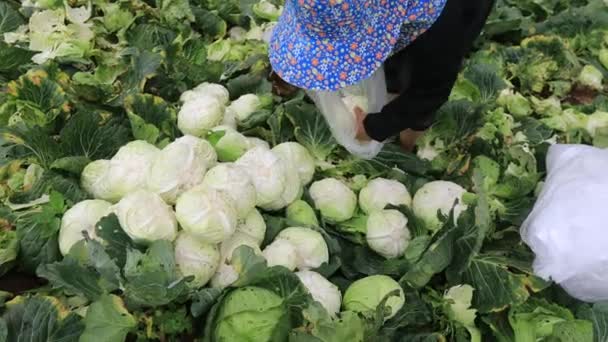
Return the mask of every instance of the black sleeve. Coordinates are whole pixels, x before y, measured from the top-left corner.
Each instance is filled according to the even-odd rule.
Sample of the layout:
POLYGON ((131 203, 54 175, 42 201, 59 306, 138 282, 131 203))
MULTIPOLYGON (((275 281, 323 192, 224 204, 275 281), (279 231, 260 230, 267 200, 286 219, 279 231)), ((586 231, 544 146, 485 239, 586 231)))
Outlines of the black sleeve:
POLYGON ((448 0, 441 15, 431 28, 403 50, 395 55, 385 64, 385 69, 395 75, 387 75, 387 79, 392 76, 399 78, 398 82, 401 90, 399 96, 387 104, 380 113, 372 113, 366 117, 364 124, 368 135, 374 140, 382 141, 408 128, 419 131, 427 129, 433 122, 435 112, 447 101, 462 65, 465 54, 469 51, 474 41, 478 36, 484 24, 492 4, 492 0, 448 0), (390 68, 386 68, 390 64, 390 68))

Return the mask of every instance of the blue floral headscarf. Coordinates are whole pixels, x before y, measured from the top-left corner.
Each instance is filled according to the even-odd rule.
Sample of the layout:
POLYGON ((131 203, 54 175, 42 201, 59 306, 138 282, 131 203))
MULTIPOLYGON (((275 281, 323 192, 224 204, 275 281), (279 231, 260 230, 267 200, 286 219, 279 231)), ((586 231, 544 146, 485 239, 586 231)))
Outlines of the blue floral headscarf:
POLYGON ((281 17, 273 32, 269 47, 270 61, 274 71, 286 82, 304 89, 332 91, 355 84, 371 75, 392 54, 404 48, 432 26, 441 13, 447 0, 287 0, 281 17))

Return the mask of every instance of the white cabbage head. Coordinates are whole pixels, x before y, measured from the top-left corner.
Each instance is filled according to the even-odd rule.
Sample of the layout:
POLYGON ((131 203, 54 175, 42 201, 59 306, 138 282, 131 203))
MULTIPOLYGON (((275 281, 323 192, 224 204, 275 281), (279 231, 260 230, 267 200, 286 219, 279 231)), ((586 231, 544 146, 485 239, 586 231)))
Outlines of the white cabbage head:
POLYGON ((216 271, 220 263, 220 251, 216 245, 203 242, 186 232, 183 231, 179 233, 175 243, 175 257, 176 263, 183 276, 194 276, 194 280, 190 282, 190 286, 198 288, 207 284, 216 271))
POLYGON ((415 215, 423 221, 428 230, 435 231, 441 228, 442 223, 438 216, 438 211, 443 215, 448 216, 453 207, 454 209, 454 218, 456 221, 460 214, 467 209, 467 205, 462 202, 462 197, 467 191, 459 185, 455 183, 447 181, 434 181, 426 184, 417 191, 412 202, 412 208, 415 215), (458 199, 458 204, 455 203, 458 199))
POLYGON ((266 228, 266 224, 263 217, 257 209, 253 209, 246 217, 238 222, 237 229, 237 233, 241 233, 247 235, 256 241, 257 245, 260 246, 265 238, 266 228))
POLYGON ((153 145, 143 140, 137 140, 128 143, 120 148, 116 155, 111 159, 106 179, 110 195, 109 201, 116 202, 128 194, 140 189, 145 189, 148 172, 152 164, 159 154, 160 150, 153 145))
POLYGON ((228 110, 232 111, 235 115, 239 123, 245 120, 261 106, 261 100, 257 95, 253 94, 246 94, 241 96, 235 100, 228 106, 228 110))
POLYGON ((269 143, 264 140, 261 139, 256 137, 249 137, 247 138, 250 146, 250 148, 261 147, 266 149, 270 149, 270 147, 269 143))
POLYGON ((223 86, 219 84, 204 82, 195 87, 194 89, 186 91, 180 96, 180 101, 184 102, 188 102, 205 96, 209 96, 218 100, 222 105, 226 105, 229 100, 229 93, 227 89, 223 86))
POLYGON ((275 240, 287 240, 296 248, 297 258, 296 266, 298 270, 303 270, 314 269, 329 261, 329 252, 328 247, 322 235, 318 232, 312 229, 300 227, 291 227, 283 230, 278 234, 275 240))
POLYGON ((177 139, 162 149, 159 155, 153 163, 148 173, 147 184, 147 188, 152 191, 159 194, 167 203, 174 204, 177 199, 181 194, 202 182, 210 160, 214 163, 215 153, 212 146, 206 141, 192 136, 185 136, 177 139))
POLYGON ((310 183, 315 172, 315 160, 306 148, 297 142, 287 142, 277 145, 271 150, 282 159, 286 164, 295 166, 301 182, 302 186, 310 183))
POLYGON ((247 173, 237 166, 232 163, 222 163, 217 165, 208 171, 203 180, 200 187, 212 189, 223 192, 230 198, 236 209, 238 218, 241 219, 246 217, 255 208, 256 200, 256 190, 247 173))
POLYGON ((235 268, 228 264, 224 263, 220 263, 220 264, 216 272, 213 276, 210 282, 211 287, 214 288, 223 289, 229 286, 238 280, 239 275, 235 268))
POLYGON ((300 271, 295 273, 302 283, 310 293, 314 300, 320 303, 327 311, 330 315, 335 317, 338 312, 340 311, 342 295, 338 287, 329 281, 320 274, 313 271, 300 271))
POLYGON ((218 156, 218 159, 222 162, 231 162, 235 161, 245 153, 250 148, 250 144, 248 138, 234 129, 228 126, 217 126, 211 130, 218 133, 223 132, 223 135, 214 143, 214 147, 218 156))
POLYGON ((117 204, 113 206, 113 210, 117 217, 122 228, 135 242, 145 244, 157 240, 166 240, 173 241, 177 235, 177 222, 172 208, 164 202, 160 196, 152 192, 145 190, 139 190, 129 194, 120 200, 117 204))
POLYGON ((109 187, 108 174, 110 167, 110 160, 96 160, 86 165, 81 174, 81 185, 85 191, 97 199, 107 200, 111 200, 113 197, 109 187))
POLYGON ((392 210, 380 210, 372 212, 368 217, 367 224, 366 240, 369 247, 377 253, 386 258, 396 258, 403 255, 409 243, 411 237, 410 232, 407 226, 408 220, 400 211, 392 210))
POLYGON ((270 203, 264 205, 260 205, 261 208, 266 210, 273 211, 279 210, 284 208, 295 201, 300 198, 303 192, 303 188, 298 174, 296 165, 286 163, 283 159, 283 165, 285 166, 286 172, 285 187, 283 192, 278 199, 270 203))
POLYGON ((277 239, 267 246, 265 248, 263 251, 263 255, 267 262, 268 267, 278 266, 282 266, 292 271, 296 270, 298 259, 297 250, 295 246, 289 241, 284 239, 277 239))
POLYGON ((178 127, 183 134, 188 135, 192 135, 198 137, 203 137, 214 127, 220 124, 223 119, 224 111, 224 105, 217 98, 210 96, 203 96, 184 103, 178 114, 178 127))
POLYGON ((386 302, 386 306, 391 310, 388 316, 384 317, 385 321, 395 316, 400 309, 405 305, 405 296, 403 290, 397 281, 385 275, 373 275, 357 280, 351 284, 344 293, 343 304, 344 309, 348 311, 363 312, 375 311, 377 307, 388 294, 397 290, 399 294, 389 297, 386 302))
POLYGON ((224 113, 223 119, 220 125, 223 126, 229 127, 235 130, 237 130, 238 125, 237 122, 236 115, 230 108, 226 108, 225 112, 224 113))
POLYGON ((238 247, 243 246, 247 246, 253 249, 254 253, 261 256, 262 252, 256 240, 245 234, 237 232, 229 238, 221 243, 220 248, 220 252, 222 261, 229 264, 232 262, 232 257, 234 252, 238 247))
POLYGON ((86 231, 89 237, 93 239, 97 239, 95 228, 99 220, 111 213, 111 203, 101 200, 85 200, 76 204, 65 212, 61 220, 61 225, 58 238, 60 252, 64 255, 68 254, 71 247, 79 241, 84 239, 83 231, 86 231))
POLYGON ((315 206, 321 213, 321 214, 327 221, 335 223, 346 221, 353 217, 357 203, 357 197, 353 191, 346 185, 342 182, 333 178, 327 178, 322 180, 314 182, 310 187, 309 191, 310 195, 314 202, 315 206))
POLYGON ((230 198, 222 192, 211 189, 204 189, 197 187, 186 192, 179 197, 176 203, 176 213, 177 219, 183 229, 205 242, 212 243, 219 243, 227 239, 235 232, 237 223, 237 211, 230 198))
POLYGON ((269 150, 262 147, 257 147, 249 150, 240 158, 235 162, 237 166, 241 167, 248 174, 256 189, 256 205, 263 206, 280 199, 285 189, 287 174, 286 167, 280 158, 269 150))
POLYGON ((369 214, 374 211, 383 209, 388 205, 400 206, 401 205, 410 206, 412 201, 411 195, 403 184, 397 181, 383 178, 375 178, 368 183, 359 193, 359 204, 361 208, 365 213, 369 214))

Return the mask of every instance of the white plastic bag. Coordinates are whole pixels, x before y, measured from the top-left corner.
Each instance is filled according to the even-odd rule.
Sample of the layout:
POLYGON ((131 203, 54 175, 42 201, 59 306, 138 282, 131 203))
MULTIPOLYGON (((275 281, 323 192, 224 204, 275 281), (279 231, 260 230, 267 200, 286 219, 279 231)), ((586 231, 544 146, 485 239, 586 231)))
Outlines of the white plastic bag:
POLYGON ((550 147, 547 157, 547 166, 548 176, 532 211, 523 224, 521 230, 522 239, 532 249, 536 256, 533 267, 536 274, 544 279, 553 281, 561 285, 571 296, 587 302, 598 302, 608 300, 608 150, 582 145, 563 145, 557 144, 550 147))
POLYGON ((323 91, 307 91, 308 96, 312 99, 325 118, 336 141, 351 153, 365 159, 370 159, 376 156, 383 147, 383 143, 374 140, 368 141, 361 141, 356 138, 356 120, 354 112, 354 107, 359 106, 367 113, 375 113, 380 112, 388 100, 384 71, 381 67, 369 78, 356 85, 345 88, 335 92, 323 91))

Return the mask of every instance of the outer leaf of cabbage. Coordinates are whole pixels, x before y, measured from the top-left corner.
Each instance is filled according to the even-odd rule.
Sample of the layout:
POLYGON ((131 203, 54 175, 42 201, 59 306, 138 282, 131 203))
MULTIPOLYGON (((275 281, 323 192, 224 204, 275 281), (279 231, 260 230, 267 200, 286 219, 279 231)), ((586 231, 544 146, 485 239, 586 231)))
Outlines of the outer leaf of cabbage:
POLYGON ((153 163, 148 174, 147 183, 147 188, 152 191, 159 194, 167 203, 174 204, 178 197, 184 192, 201 183, 210 160, 215 159, 215 153, 212 146, 206 141, 192 136, 185 136, 175 140, 164 148, 153 163))
POLYGON ((220 253, 217 245, 206 243, 183 231, 179 233, 175 243, 175 260, 183 276, 194 276, 194 280, 189 283, 192 286, 197 288, 206 285, 215 273, 220 263, 220 253))
POLYGON ((297 258, 296 266, 298 270, 305 270, 314 269, 329 261, 329 254, 328 247, 322 235, 316 231, 308 228, 296 227, 291 227, 283 230, 278 234, 275 240, 287 240, 296 248, 297 258))
POLYGON ((178 127, 183 134, 192 135, 198 137, 202 137, 206 135, 209 130, 218 125, 223 119, 224 109, 225 109, 221 102, 217 98, 210 96, 202 96, 187 102, 182 106, 178 114, 178 127))
POLYGON ((89 238, 96 239, 95 227, 99 220, 107 215, 111 212, 111 203, 101 200, 86 200, 76 204, 65 212, 61 221, 61 226, 58 239, 60 252, 64 255, 68 254, 71 247, 79 241, 84 239, 84 231, 88 234, 89 238))
POLYGON ((129 194, 119 201, 112 209, 116 215, 123 230, 137 243, 147 244, 156 240, 166 240, 173 241, 177 235, 177 224, 175 216, 170 206, 165 203, 159 195, 146 190, 139 190, 129 194))
POLYGON ((412 199, 406 187, 401 183, 397 181, 383 178, 377 178, 370 181, 359 193, 359 204, 361 208, 365 213, 369 214, 374 211, 383 209, 389 204, 397 206, 401 205, 410 206, 412 199))
POLYGON ((297 172, 299 176, 301 183, 303 186, 311 182, 315 172, 315 162, 312 156, 305 147, 295 142, 287 142, 277 145, 271 150, 288 165, 292 165, 297 168, 297 172))
POLYGON ((201 184, 201 188, 208 188, 224 192, 232 201, 237 211, 237 215, 239 219, 246 218, 255 207, 256 201, 256 191, 254 186, 249 177, 248 173, 232 163, 219 164, 208 171, 201 184))
POLYGON ((333 178, 328 178, 314 182, 310 187, 309 192, 314 202, 317 209, 320 210, 321 214, 327 221, 336 223, 345 221, 351 218, 354 214, 357 203, 357 198, 354 192, 342 182, 333 178))
POLYGON ((286 186, 286 168, 281 159, 269 150, 262 147, 257 147, 249 150, 240 158, 236 161, 236 165, 240 167, 248 174, 256 189, 256 205, 261 206, 269 204, 281 198, 286 186))
POLYGON ((396 210, 379 210, 371 213, 367 221, 367 225, 366 240, 369 247, 376 252, 386 258, 396 258, 403 255, 409 243, 411 236, 407 226, 408 219, 400 212, 396 210))
POLYGON ((227 239, 235 232, 237 223, 237 212, 230 198, 222 192, 211 189, 206 189, 196 188, 186 192, 179 197, 176 203, 176 213, 177 219, 183 229, 205 242, 210 243, 219 243, 227 239))

